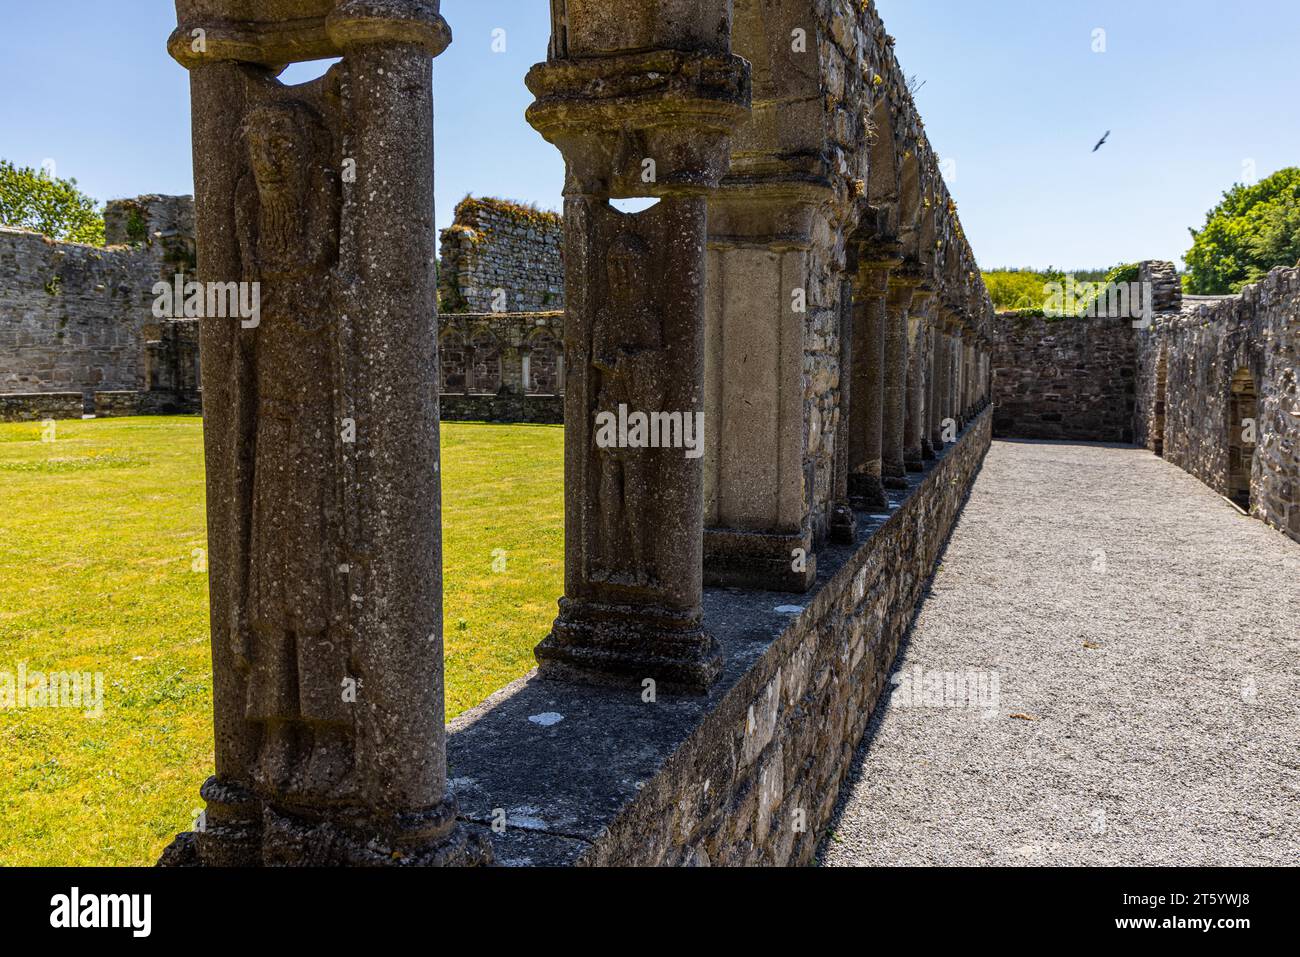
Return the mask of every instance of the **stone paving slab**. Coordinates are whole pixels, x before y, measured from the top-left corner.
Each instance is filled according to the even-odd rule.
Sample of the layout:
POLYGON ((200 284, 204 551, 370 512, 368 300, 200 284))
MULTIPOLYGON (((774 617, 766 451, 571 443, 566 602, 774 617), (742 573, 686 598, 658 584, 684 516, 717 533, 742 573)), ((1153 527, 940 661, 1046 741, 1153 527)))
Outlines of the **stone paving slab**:
POLYGON ((1300 546, 1258 521, 1245 517, 1198 480, 1145 451, 1126 446, 996 441, 898 658, 895 695, 874 717, 818 859, 824 865, 1296 865, 1300 857, 1300 546), (948 694, 924 695, 930 676, 977 671, 970 695, 949 678, 948 694))

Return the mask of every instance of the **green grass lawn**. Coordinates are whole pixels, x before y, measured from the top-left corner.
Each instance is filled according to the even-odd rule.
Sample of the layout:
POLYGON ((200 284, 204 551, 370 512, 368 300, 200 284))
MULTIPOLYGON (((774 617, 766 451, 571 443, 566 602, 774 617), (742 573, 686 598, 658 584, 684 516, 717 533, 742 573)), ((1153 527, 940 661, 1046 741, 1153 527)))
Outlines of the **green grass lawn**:
MULTIPOLYGON (((103 673, 103 716, 65 708, 0 709, 0 865, 150 865, 175 833, 188 828, 200 805, 196 791, 213 766, 201 421, 175 417, 58 422, 53 442, 44 441, 41 424, 0 424, 0 673, 47 671, 103 673)), ((532 648, 547 632, 563 587, 562 428, 448 423, 442 429, 447 718, 460 713, 533 667, 532 648)))

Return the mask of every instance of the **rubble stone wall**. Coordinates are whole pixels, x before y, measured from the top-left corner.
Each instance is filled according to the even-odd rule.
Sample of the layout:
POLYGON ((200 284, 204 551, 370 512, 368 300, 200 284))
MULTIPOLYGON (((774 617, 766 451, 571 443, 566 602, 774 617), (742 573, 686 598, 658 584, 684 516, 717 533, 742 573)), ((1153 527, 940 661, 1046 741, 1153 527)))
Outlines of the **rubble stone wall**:
POLYGON ((1133 442, 1136 389, 1137 349, 1132 321, 1112 318, 1069 318, 1057 320, 1001 316, 993 350, 994 430, 995 437, 1090 441, 1133 442))
POLYGON ((78 392, 83 396, 82 411, 94 412, 94 393, 148 390, 145 345, 161 325, 152 315, 154 284, 192 266, 194 254, 193 203, 189 197, 148 196, 110 203, 105 212, 107 248, 53 241, 35 233, 0 228, 0 394, 78 392))
POLYGON ((558 214, 495 199, 469 197, 458 205, 453 225, 442 232, 439 273, 439 309, 445 312, 538 312, 564 309, 563 221, 558 214))
POLYGON ((1185 301, 1181 312, 1159 315, 1150 329, 1138 334, 1139 370, 1136 440, 1226 496, 1232 492, 1231 477, 1234 467, 1249 473, 1250 513, 1300 540, 1300 269, 1278 269, 1239 296, 1213 301, 1185 301), (1249 382, 1255 395, 1254 424, 1235 421, 1234 383, 1249 382), (1254 446, 1243 437, 1253 430, 1254 446))

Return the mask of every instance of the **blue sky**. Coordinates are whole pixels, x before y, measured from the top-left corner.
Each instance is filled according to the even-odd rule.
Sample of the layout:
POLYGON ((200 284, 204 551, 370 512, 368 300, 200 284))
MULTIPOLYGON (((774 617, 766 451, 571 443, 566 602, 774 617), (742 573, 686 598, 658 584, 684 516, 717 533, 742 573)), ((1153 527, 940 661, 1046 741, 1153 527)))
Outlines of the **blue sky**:
MULTIPOLYGON (((1099 267, 1142 258, 1179 259, 1190 243, 1187 227, 1199 224, 1223 191, 1253 168, 1257 178, 1300 161, 1299 81, 1300 5, 1296 0, 1262 0, 1240 5, 1198 0, 877 0, 905 71, 924 82, 917 97, 931 141, 940 154, 955 161, 954 196, 981 265, 1099 267), (1095 29, 1105 29, 1106 53, 1092 53, 1095 29), (1111 139, 1095 154, 1091 146, 1109 129, 1111 139)), ((191 192, 187 78, 163 50, 175 13, 167 0, 58 0, 45 6, 6 2, 0 47, 0 156, 28 166, 54 160, 59 175, 75 177, 83 189, 100 200, 149 192, 191 192)), ((530 95, 522 83, 529 65, 545 57, 549 5, 542 0, 443 0, 442 9, 457 39, 435 63, 438 225, 446 226, 456 202, 467 193, 500 195, 557 209, 564 170, 559 154, 523 122, 530 95), (495 29, 505 29, 506 52, 492 52, 495 29)), ((298 67, 288 79, 307 79, 311 67, 298 67)))

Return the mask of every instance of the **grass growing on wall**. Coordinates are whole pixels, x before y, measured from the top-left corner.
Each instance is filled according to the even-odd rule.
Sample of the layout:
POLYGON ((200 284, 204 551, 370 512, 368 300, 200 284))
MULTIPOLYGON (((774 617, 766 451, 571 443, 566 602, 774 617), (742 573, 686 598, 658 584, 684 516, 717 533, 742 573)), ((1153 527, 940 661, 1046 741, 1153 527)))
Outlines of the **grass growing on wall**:
MULTIPOLYGON (((177 417, 58 422, 51 443, 40 424, 0 424, 0 673, 67 671, 103 673, 103 715, 92 718, 76 708, 0 709, 0 864, 151 865, 175 832, 188 828, 200 804, 196 790, 213 768, 201 421, 177 417)), ((448 423, 442 429, 447 717, 456 715, 533 667, 531 649, 548 632, 563 585, 562 428, 448 423)))

